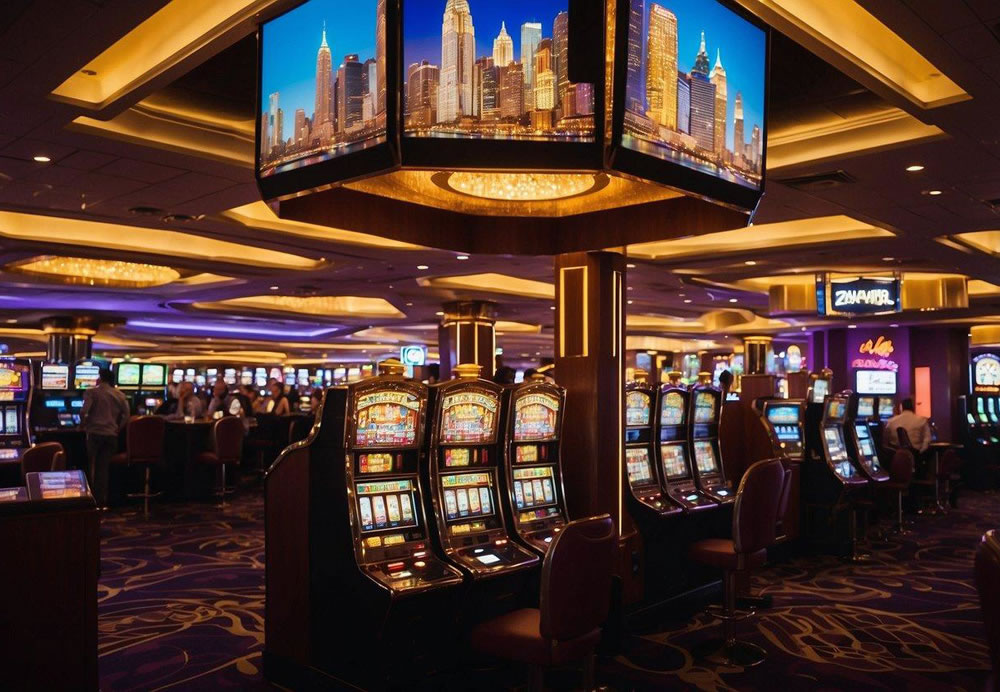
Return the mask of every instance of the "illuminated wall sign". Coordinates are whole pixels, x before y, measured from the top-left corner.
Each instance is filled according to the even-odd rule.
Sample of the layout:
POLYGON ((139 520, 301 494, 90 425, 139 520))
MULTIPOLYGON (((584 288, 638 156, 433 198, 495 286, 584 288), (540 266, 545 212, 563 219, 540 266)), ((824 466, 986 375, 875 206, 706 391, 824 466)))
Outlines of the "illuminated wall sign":
POLYGON ((798 346, 793 344, 794 345, 789 346, 786 352, 786 372, 791 373, 799 372, 802 368, 802 362, 803 360, 801 350, 798 346))
POLYGON ((894 350, 892 340, 879 335, 876 339, 869 339, 859 345, 858 352, 859 357, 855 358, 851 365, 852 369, 861 370, 876 370, 897 372, 899 368, 898 363, 890 358, 894 350))
POLYGON ((895 371, 881 370, 858 370, 856 373, 856 391, 858 394, 869 395, 897 394, 897 375, 895 371))
POLYGON ((401 347, 400 355, 400 359, 405 366, 423 366, 426 361, 426 351, 423 346, 417 345, 409 345, 401 347))
POLYGON ((1000 393, 1000 357, 992 353, 983 353, 972 358, 973 370, 973 392, 1000 393))
POLYGON ((899 312, 901 310, 900 291, 900 283, 898 277, 890 278, 869 278, 863 277, 838 279, 833 279, 824 273, 816 274, 817 300, 817 310, 820 315, 875 315, 899 312))

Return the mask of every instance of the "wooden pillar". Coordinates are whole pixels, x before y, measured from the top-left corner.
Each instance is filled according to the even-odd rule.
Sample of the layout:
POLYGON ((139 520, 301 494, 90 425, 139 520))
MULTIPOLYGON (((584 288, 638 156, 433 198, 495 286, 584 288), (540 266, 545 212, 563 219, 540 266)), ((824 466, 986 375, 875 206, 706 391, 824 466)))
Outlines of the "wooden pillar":
POLYGON ((744 338, 744 376, 749 375, 762 375, 767 373, 768 354, 772 352, 772 337, 768 336, 749 336, 744 338))
POLYGON ((496 349, 495 329, 496 313, 496 304, 489 301, 457 301, 444 304, 443 309, 444 314, 439 329, 440 375, 441 380, 449 379, 452 375, 452 371, 459 365, 471 363, 482 366, 482 376, 487 379, 491 379, 496 369, 495 353, 496 349))
POLYGON ((626 484, 624 457, 624 410, 625 360, 624 344, 625 292, 625 257, 613 252, 559 254, 555 259, 556 310, 555 329, 555 375, 557 382, 567 390, 562 447, 564 484, 571 517, 579 517, 607 513, 614 517, 619 537, 618 571, 623 581, 623 600, 628 603, 641 598, 641 543, 625 502, 626 484))

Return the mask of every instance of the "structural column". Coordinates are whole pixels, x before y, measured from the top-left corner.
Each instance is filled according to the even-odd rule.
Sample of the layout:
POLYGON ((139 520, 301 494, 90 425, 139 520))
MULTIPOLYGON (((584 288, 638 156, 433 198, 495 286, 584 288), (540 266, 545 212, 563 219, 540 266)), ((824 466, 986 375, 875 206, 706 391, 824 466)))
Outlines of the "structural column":
POLYGON ((97 330, 97 326, 91 318, 66 316, 48 318, 42 321, 42 328, 48 338, 46 354, 48 360, 52 362, 72 363, 91 358, 92 354, 92 340, 97 330))
POLYGON ((749 336, 744 338, 744 374, 749 375, 757 375, 766 374, 767 368, 768 355, 772 352, 772 337, 768 336, 749 336))
POLYGON ((440 373, 441 379, 448 379, 456 367, 463 364, 476 364, 482 366, 482 376, 488 379, 492 377, 495 371, 496 340, 495 336, 496 304, 489 301, 456 301, 444 304, 443 309, 444 314, 439 329, 440 373))

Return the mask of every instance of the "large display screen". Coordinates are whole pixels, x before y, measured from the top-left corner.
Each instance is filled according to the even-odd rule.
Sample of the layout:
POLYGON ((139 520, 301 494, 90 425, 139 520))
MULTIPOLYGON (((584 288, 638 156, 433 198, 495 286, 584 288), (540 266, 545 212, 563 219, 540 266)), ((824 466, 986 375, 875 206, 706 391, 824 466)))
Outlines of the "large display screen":
POLYGON ((661 410, 660 421, 661 425, 683 425, 685 416, 685 398, 680 392, 672 391, 664 395, 661 404, 661 410))
POLYGON ((695 405, 693 417, 693 422, 700 424, 711 423, 715 421, 716 413, 716 397, 710 392, 700 391, 695 393, 695 405))
POLYGON ((886 370, 858 370, 856 373, 856 391, 861 394, 895 394, 897 390, 897 372, 886 370))
POLYGON ((46 390, 69 390, 69 366, 61 364, 43 364, 41 367, 41 389, 46 390))
POLYGON ((556 435, 556 424, 558 416, 559 401, 557 397, 542 393, 533 393, 517 398, 515 402, 514 441, 523 441, 546 440, 554 439, 556 435))
POLYGON ((666 479, 673 479, 688 477, 688 471, 685 456, 685 449, 683 444, 665 444, 661 446, 661 461, 666 479))
POLYGON ((459 392, 443 397, 440 430, 440 441, 446 443, 488 443, 494 440, 499 402, 495 395, 479 392, 459 392))
POLYGON ((699 473, 703 475, 718 473, 719 469, 714 447, 709 441, 693 441, 693 448, 695 460, 699 473))
POLYGON ((117 370, 116 385, 120 387, 137 387, 140 383, 140 375, 141 369, 139 363, 120 363, 117 370))
POLYGON ((767 48, 767 32, 714 0, 662 0, 658 2, 630 0, 623 146, 727 182, 755 190, 761 188, 765 143, 765 95, 767 48))
POLYGON ((829 380, 820 378, 818 378, 813 380, 812 387, 811 403, 823 403, 829 392, 829 380))
POLYGON ((650 484, 653 480, 652 468, 649 457, 649 450, 645 447, 639 448, 626 448, 627 473, 629 482, 634 485, 650 484))
POLYGON ((512 472, 515 502, 517 509, 525 509, 555 504, 558 500, 554 478, 553 468, 549 465, 544 467, 522 468, 515 468, 512 472))
POLYGON ((337 0, 310 0, 298 7, 264 24, 262 28, 261 49, 258 172, 263 177, 321 163, 345 154, 371 147, 386 140, 386 80, 386 0, 359 0, 352 2, 337 0))
MULTIPOLYGON (((164 387, 166 384, 166 366, 162 364, 142 364, 141 383, 143 387, 164 387)), ((231 369, 227 369, 227 376, 234 381, 225 380, 230 384, 235 384, 235 371, 231 369)))
POLYGON ((800 407, 793 405, 778 405, 776 406, 768 406, 766 415, 769 422, 773 425, 798 425, 800 417, 800 407))
POLYGON ((484 472, 447 475, 440 476, 444 502, 446 519, 450 521, 468 518, 492 515, 494 511, 492 496, 492 474, 484 472))
POLYGON ((404 132, 407 136, 530 141, 566 141, 589 142, 594 140, 594 85, 568 82, 569 0, 406 0, 403 4, 404 132))
POLYGON ((421 401, 419 397, 413 393, 401 391, 382 390, 361 395, 357 401, 355 413, 356 427, 355 443, 359 447, 390 446, 409 446, 415 444, 421 401))
POLYGON ((74 389, 79 390, 96 387, 99 380, 99 366, 91 364, 78 364, 74 370, 74 389))
POLYGON ((646 426, 650 425, 651 417, 651 399, 648 394, 640 391, 631 391, 626 393, 626 426, 646 426))
POLYGON ((418 522, 417 517, 415 491, 413 481, 408 479, 373 482, 361 482, 355 484, 360 522, 360 527, 363 532, 416 526, 418 522))

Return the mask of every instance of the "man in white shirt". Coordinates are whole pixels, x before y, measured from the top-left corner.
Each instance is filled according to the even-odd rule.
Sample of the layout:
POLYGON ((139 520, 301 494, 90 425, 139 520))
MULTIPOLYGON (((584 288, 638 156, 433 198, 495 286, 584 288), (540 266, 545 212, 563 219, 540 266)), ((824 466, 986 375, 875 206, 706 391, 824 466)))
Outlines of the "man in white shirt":
POLYGON ((891 447, 900 447, 897 429, 902 429, 907 432, 911 444, 921 455, 928 450, 932 437, 928 420, 916 414, 913 400, 908 398, 902 401, 900 413, 890 418, 886 425, 884 442, 891 447))

